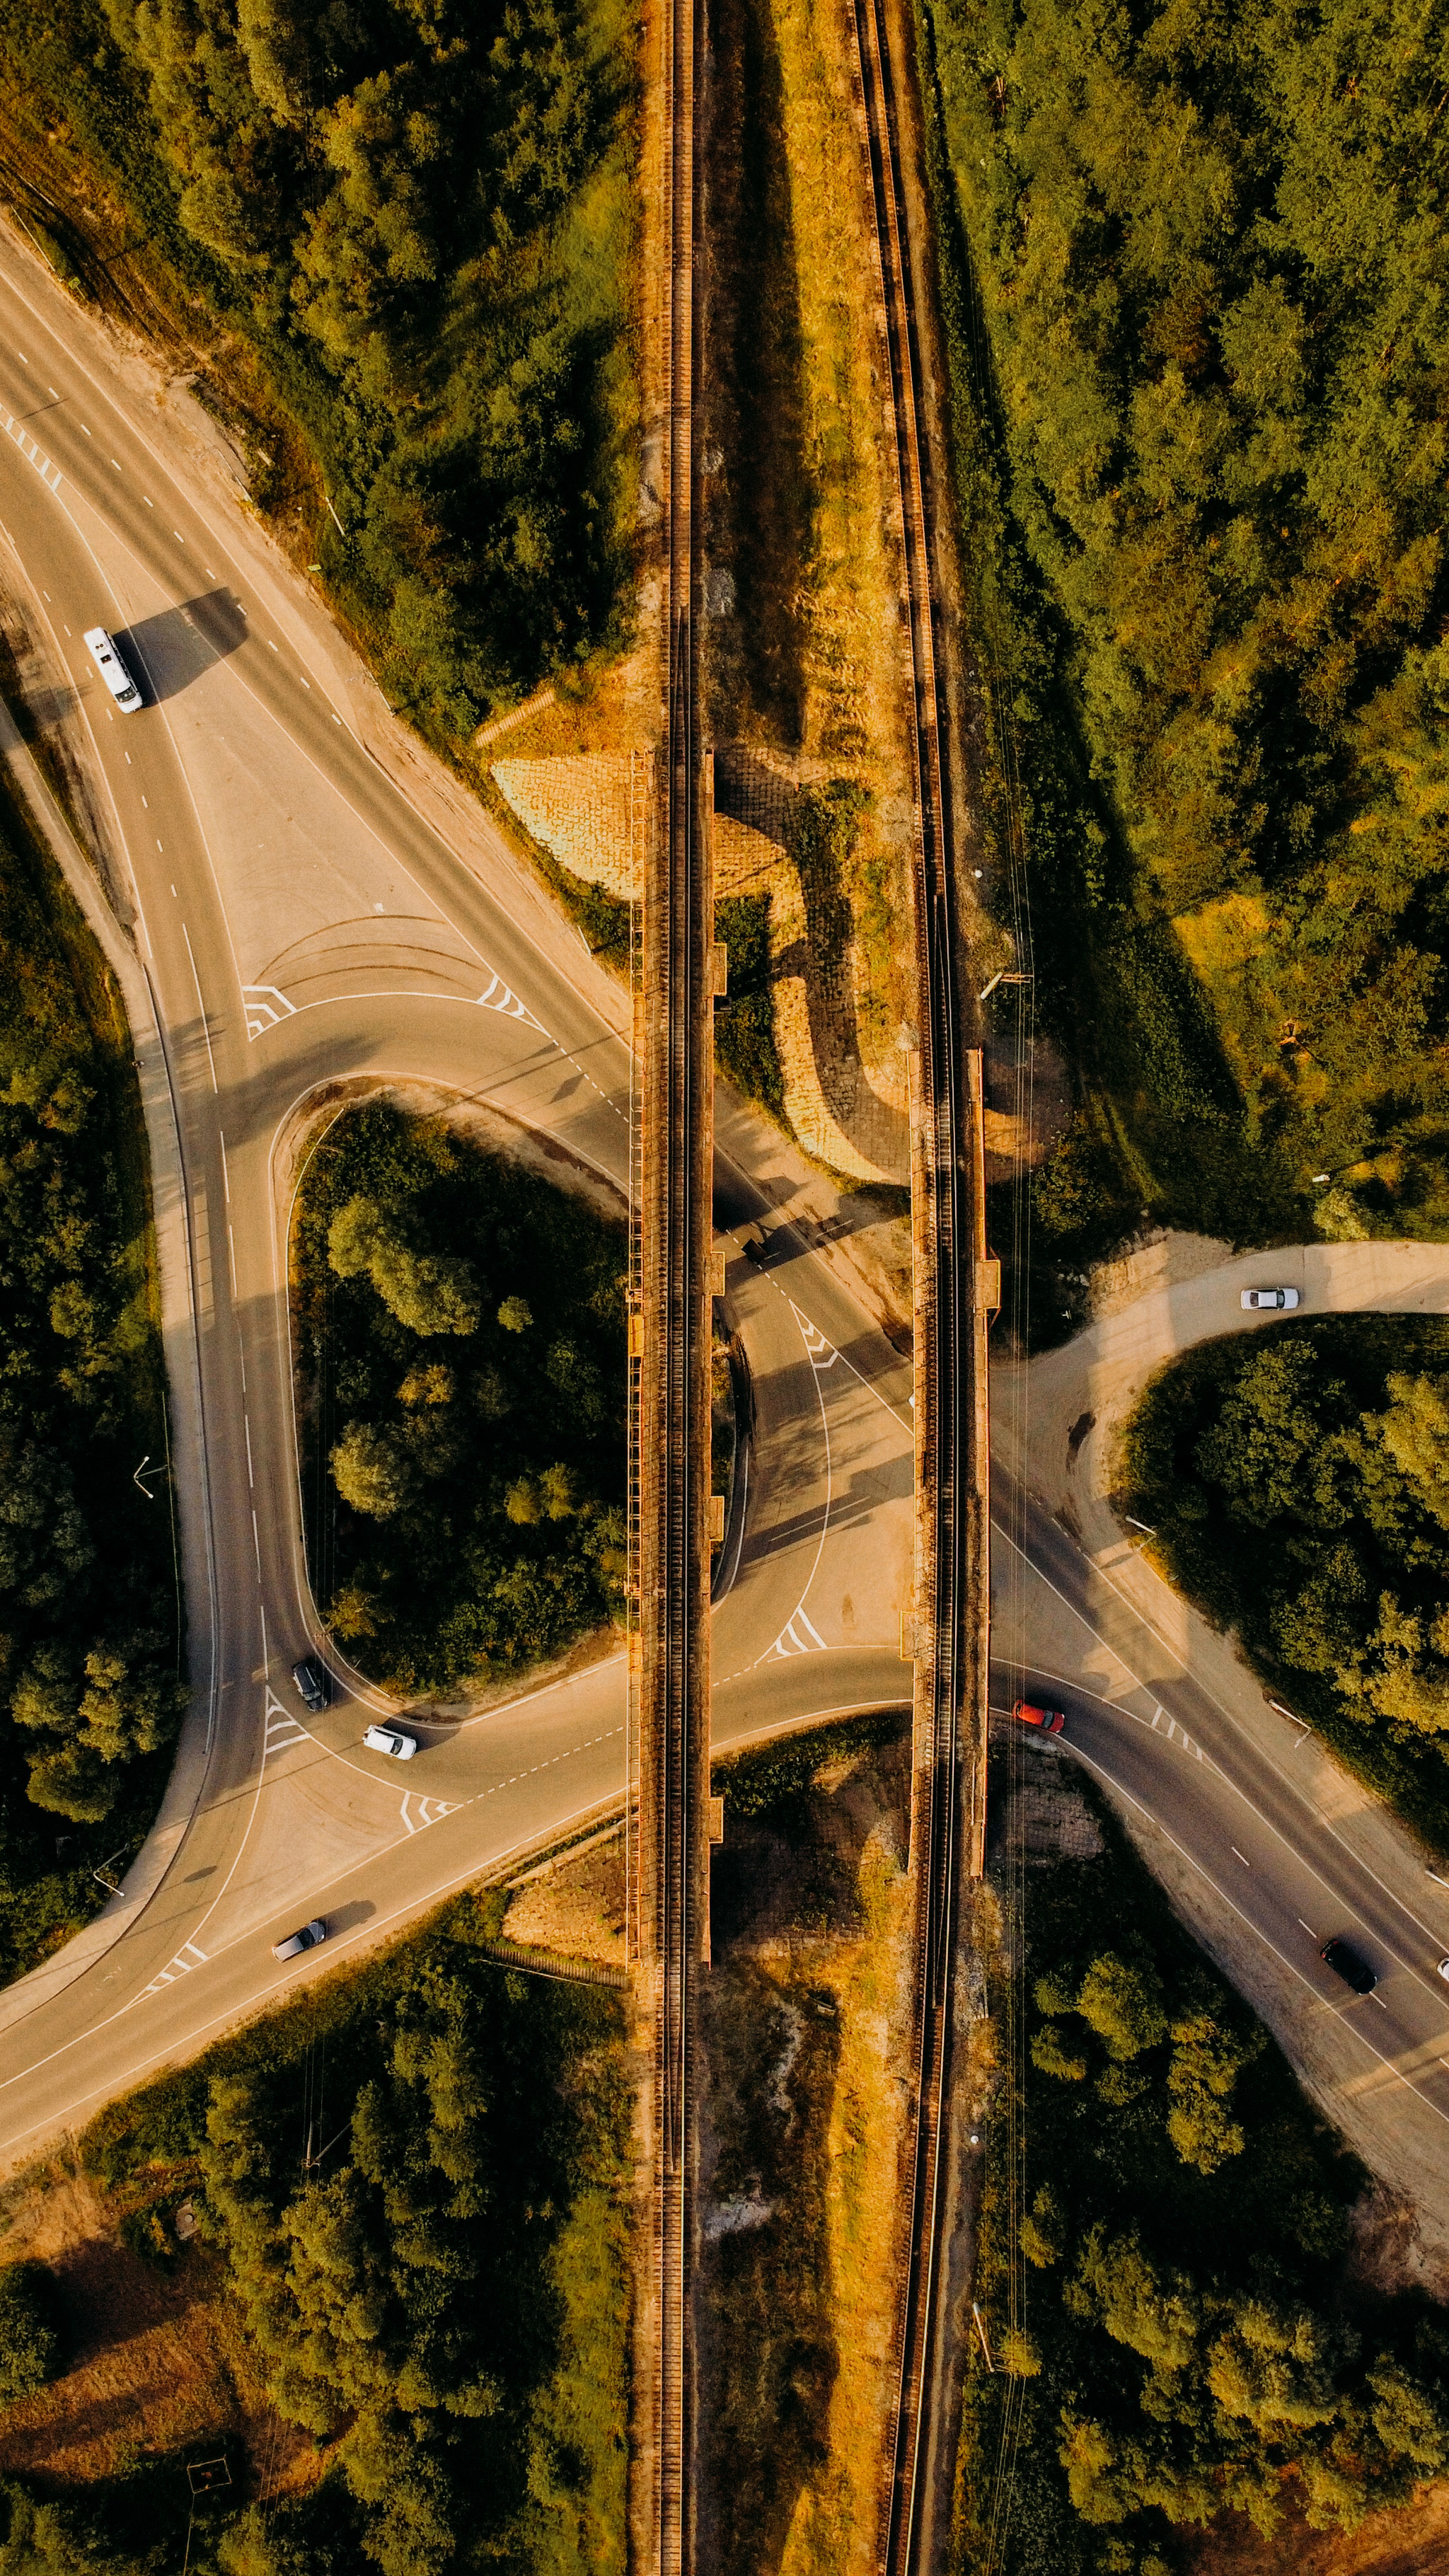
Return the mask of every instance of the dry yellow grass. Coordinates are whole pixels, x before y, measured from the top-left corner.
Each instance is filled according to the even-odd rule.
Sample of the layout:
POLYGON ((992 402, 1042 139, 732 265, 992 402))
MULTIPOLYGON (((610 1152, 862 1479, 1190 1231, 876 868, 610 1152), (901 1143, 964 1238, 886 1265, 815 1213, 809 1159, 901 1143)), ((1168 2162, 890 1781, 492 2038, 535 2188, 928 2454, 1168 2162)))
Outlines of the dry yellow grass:
POLYGON ((624 1962, 624 1867, 622 1837, 617 1831, 576 1854, 563 1856, 527 1877, 511 1892, 504 1924, 505 1937, 525 1945, 556 1950, 565 1955, 618 1965, 624 1962))
POLYGON ((574 875, 624 901, 636 900, 641 890, 644 840, 653 767, 647 752, 630 750, 542 757, 510 751, 492 762, 492 776, 510 807, 536 841, 574 875))
POLYGON ((716 733, 790 765, 794 778, 850 779, 869 792, 844 891, 851 915, 851 977, 861 1059, 872 1079, 899 1072, 892 1060, 900 1025, 916 1014, 910 891, 909 705, 895 470, 874 279, 875 256, 852 85, 847 17, 816 0, 740 0, 730 22, 772 68, 749 102, 766 160, 774 156, 777 221, 720 264, 720 329, 749 333, 751 298, 767 311, 773 327, 734 356, 745 409, 768 410, 784 428, 778 457, 728 459, 728 472, 747 483, 752 472, 791 479, 799 498, 793 511, 773 515, 750 502, 713 514, 710 554, 732 574, 738 611, 711 624, 716 733), (747 629, 757 589, 772 585, 783 603, 789 685, 762 690, 747 629), (761 567, 756 558, 762 546, 781 558, 761 567))
POLYGON ((910 1886, 902 1867, 908 1770, 900 1746, 822 1768, 799 1841, 758 1825, 731 1832, 717 1862, 715 1965, 707 1989, 708 2108, 703 2201, 708 2554, 726 2576, 862 2576, 876 2564, 879 2465, 890 2389, 895 2290, 894 2254, 904 2089, 899 2075, 910 1979, 910 1886))
POLYGON ((314 2478, 323 2464, 312 2443, 272 2411, 224 2285, 221 2260, 194 2243, 175 2252, 166 2270, 141 2259, 118 2240, 114 2211, 89 2177, 58 2161, 40 2169, 8 2200, 4 2258, 32 2255, 50 2264, 58 2281, 71 2347, 70 2366, 50 2387, 0 2413, 0 2475, 25 2472, 63 2489, 81 2489, 125 2473, 140 2456, 185 2458, 206 2447, 227 2452, 237 2486, 275 2493, 314 2478))
POLYGON ((1282 2576, 1290 2569, 1294 2576, 1440 2576, 1449 2565, 1449 2484, 1440 2482, 1426 2488, 1409 2505, 1370 2515, 1354 2534, 1310 2532, 1288 2496, 1286 2524, 1269 2538, 1257 2533, 1244 2515, 1222 2515, 1207 2532, 1186 2537, 1184 2565, 1188 2576, 1282 2576))
MULTIPOLYGON (((775 834, 724 810, 713 815, 716 899, 761 892, 769 897, 775 1037, 783 1081, 785 1115, 793 1133, 822 1164, 852 1181, 907 1181, 908 1057, 897 1043, 875 1068, 867 1069, 861 1051, 856 970, 859 942, 833 968, 812 939, 801 877, 783 841, 793 782, 780 775, 768 800, 775 834)), ((495 783, 532 838, 572 875, 622 900, 639 899, 651 772, 648 756, 636 750, 526 757, 510 750, 491 764, 495 783)))

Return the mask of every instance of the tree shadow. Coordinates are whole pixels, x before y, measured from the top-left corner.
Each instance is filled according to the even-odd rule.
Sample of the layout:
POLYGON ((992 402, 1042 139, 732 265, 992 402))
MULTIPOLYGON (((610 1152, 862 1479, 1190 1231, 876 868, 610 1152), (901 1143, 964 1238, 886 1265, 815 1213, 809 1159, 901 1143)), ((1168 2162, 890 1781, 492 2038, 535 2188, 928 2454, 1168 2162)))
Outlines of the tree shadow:
POLYGON ((709 424, 711 441, 726 458, 750 457, 751 473, 726 475, 716 499, 736 586, 735 635, 751 706, 787 746, 802 740, 805 714, 804 629, 799 606, 800 578, 811 529, 811 485, 805 455, 802 383, 804 342, 784 119, 782 72, 768 0, 721 0, 713 23, 714 149, 710 174, 714 331, 709 424))
POLYGON ((756 831, 790 857, 796 867, 805 913, 805 934, 772 962, 773 980, 798 977, 803 985, 814 1068, 828 1109, 845 1136, 880 1171, 905 1177, 910 1167, 908 1118, 875 1089, 861 1057, 852 955, 854 923, 840 865, 853 840, 861 794, 852 781, 798 786, 741 744, 722 745, 715 758, 715 811, 756 831))
POLYGON ((843 2034, 838 1998, 828 1981, 829 1944, 858 1941, 866 1928, 861 1870, 868 1841, 888 1814, 891 1840, 903 1852, 908 1831, 909 1739, 875 1750, 863 1778, 850 1758, 833 1778, 829 1746, 818 1739, 799 1748, 804 1774, 792 1785, 777 1748, 763 1760, 776 1766, 779 1790, 762 1812, 752 1806, 749 1768, 725 1775, 728 1829, 711 1869, 712 1972, 703 1992, 709 2087, 700 2206, 702 2517, 708 2554, 722 2576, 775 2576, 803 2499, 835 2487, 828 2417, 842 2359, 837 2333, 838 2251, 831 2243, 832 2196, 840 2191, 838 2116, 843 2034))
POLYGON ((828 2415, 840 2363, 832 2315, 828 2228, 829 2132, 840 2054, 840 2030, 834 1997, 801 1979, 781 1983, 756 1961, 741 1957, 726 1980, 712 1980, 706 1995, 707 2045, 712 2068, 712 2168, 700 2268, 699 2302, 710 2323, 701 2339, 701 2428, 712 2557, 722 2576, 762 2576, 778 2568, 800 2497, 828 2458, 828 2415))
POLYGON ((180 695, 248 639, 248 620, 227 591, 218 589, 115 631, 114 639, 123 659, 138 677, 147 703, 163 703, 180 695))

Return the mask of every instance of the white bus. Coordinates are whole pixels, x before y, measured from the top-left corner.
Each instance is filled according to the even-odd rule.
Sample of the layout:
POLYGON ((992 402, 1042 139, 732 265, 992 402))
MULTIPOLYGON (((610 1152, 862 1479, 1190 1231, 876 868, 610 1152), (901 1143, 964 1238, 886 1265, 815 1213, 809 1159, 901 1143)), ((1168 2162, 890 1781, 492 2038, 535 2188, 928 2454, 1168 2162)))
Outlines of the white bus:
POLYGON ((120 707, 127 711, 135 711, 142 703, 139 689, 107 631, 99 627, 85 633, 83 640, 98 668, 107 688, 120 707))

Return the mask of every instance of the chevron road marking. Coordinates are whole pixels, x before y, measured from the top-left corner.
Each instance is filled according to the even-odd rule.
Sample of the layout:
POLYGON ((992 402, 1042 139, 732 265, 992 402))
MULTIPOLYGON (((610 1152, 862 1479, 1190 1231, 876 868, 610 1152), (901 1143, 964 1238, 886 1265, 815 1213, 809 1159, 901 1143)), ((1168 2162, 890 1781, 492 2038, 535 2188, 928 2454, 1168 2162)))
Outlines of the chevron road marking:
POLYGON ((189 1973, 197 1966, 206 1963, 207 1956, 194 1941, 188 1941, 144 1991, 148 1995, 155 1994, 181 1976, 189 1973))
POLYGON ((255 1038, 278 1024, 284 1016, 296 1016, 296 1007, 278 987, 269 984, 242 986, 242 993, 246 1014, 248 1038, 255 1038))
POLYGON ((420 1796, 415 1791, 403 1794, 400 1810, 401 1819, 407 1834, 412 1835, 455 1811, 456 1803, 420 1796), (415 1807, 416 1814, 409 1813, 415 1807))

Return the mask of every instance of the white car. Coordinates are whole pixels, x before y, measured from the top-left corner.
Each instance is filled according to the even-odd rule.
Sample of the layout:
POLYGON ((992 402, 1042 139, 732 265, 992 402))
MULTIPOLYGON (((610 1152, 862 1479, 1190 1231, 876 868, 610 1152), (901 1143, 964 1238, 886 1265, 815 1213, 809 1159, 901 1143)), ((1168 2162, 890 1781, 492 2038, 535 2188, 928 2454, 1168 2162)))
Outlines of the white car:
POLYGON ((273 1946, 273 1956, 280 1961, 288 1961, 324 1941, 328 1935, 326 1921, 317 1917, 273 1946))
POLYGON ((398 1759, 407 1760, 413 1758, 418 1748, 417 1739, 401 1729, 380 1725, 372 1725, 366 1729, 363 1741, 368 1748, 398 1759))
POLYGON ((1439 1977, 1449 1983, 1449 1957, 1440 1960, 1437 1967, 1437 1973, 1439 1977))
POLYGON ((107 631, 99 627, 85 633, 83 640, 93 659, 108 690, 121 708, 127 712, 138 710, 142 703, 139 688, 107 631))
POLYGON ((1267 1310, 1295 1310, 1300 1303, 1299 1292, 1291 1287, 1245 1289, 1241 1295, 1241 1306, 1244 1311, 1267 1310))

